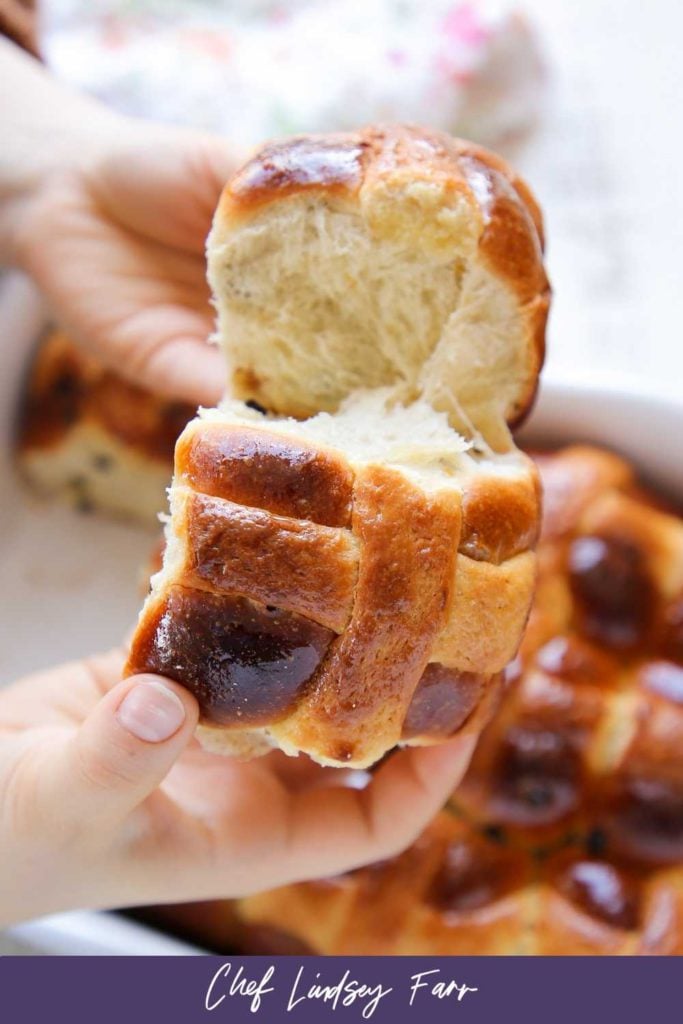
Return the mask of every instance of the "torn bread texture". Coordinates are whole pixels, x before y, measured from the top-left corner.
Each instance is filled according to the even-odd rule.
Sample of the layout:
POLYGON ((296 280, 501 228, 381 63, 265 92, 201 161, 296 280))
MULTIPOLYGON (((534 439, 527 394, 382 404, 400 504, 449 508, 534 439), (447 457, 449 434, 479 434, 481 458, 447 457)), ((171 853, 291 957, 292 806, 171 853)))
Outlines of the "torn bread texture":
POLYGON ((231 370, 235 396, 256 401, 270 411, 301 417, 337 410, 343 399, 359 388, 391 387, 405 405, 420 397, 448 414, 453 428, 481 434, 496 448, 510 442, 503 424, 517 422, 532 401, 543 356, 549 289, 543 265, 540 213, 527 188, 502 161, 486 151, 439 133, 407 128, 365 130, 360 134, 302 138, 264 149, 227 185, 218 208, 208 246, 209 278, 217 305, 219 333, 231 370))
POLYGON ((193 689, 203 710, 199 736, 209 748, 250 757, 276 746, 292 755, 302 750, 324 765, 368 766, 398 743, 424 744, 480 727, 502 669, 518 647, 534 584, 540 496, 534 467, 514 446, 508 429, 531 405, 541 362, 548 287, 543 269, 540 217, 528 190, 501 161, 486 152, 436 133, 400 126, 350 135, 301 138, 262 151, 225 187, 209 242, 209 274, 218 310, 219 333, 231 368, 232 396, 190 423, 177 443, 165 561, 142 612, 127 671, 162 671, 193 689))

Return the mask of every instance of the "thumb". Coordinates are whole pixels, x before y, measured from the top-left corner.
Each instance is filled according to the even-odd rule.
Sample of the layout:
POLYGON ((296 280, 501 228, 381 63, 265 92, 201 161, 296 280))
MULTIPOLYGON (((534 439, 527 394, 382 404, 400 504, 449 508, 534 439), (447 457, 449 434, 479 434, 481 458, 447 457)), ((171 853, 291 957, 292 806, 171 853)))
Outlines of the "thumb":
POLYGON ((179 685, 167 679, 152 675, 131 676, 115 687, 98 703, 73 737, 69 739, 52 765, 52 789, 56 796, 61 815, 68 820, 87 821, 90 827, 98 822, 115 823, 121 820, 157 788, 192 737, 198 718, 198 707, 194 697, 179 685))

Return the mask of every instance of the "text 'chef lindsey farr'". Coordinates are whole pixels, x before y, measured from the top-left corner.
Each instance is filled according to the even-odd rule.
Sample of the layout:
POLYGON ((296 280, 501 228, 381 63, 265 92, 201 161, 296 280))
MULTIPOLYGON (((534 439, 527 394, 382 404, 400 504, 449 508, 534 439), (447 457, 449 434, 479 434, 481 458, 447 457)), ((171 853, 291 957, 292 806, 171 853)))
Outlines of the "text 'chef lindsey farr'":
MULTIPOLYGON (((213 976, 206 992, 204 1003, 206 1011, 218 1010, 232 999, 246 1000, 251 1012, 257 1014, 265 1000, 272 995, 272 1002, 283 1000, 286 1012, 295 1012, 298 1007, 314 1001, 332 1010, 355 1007, 366 1020, 371 1018, 382 1001, 395 992, 395 987, 376 982, 368 983, 354 978, 348 968, 339 979, 331 981, 321 978, 321 972, 299 967, 293 979, 284 979, 278 986, 275 965, 269 966, 260 977, 249 977, 243 965, 235 966, 229 961, 220 966, 213 976)), ((460 1002, 465 996, 478 990, 465 984, 442 979, 440 968, 410 974, 404 994, 409 1006, 415 1006, 426 997, 442 1000, 452 998, 460 1002)))

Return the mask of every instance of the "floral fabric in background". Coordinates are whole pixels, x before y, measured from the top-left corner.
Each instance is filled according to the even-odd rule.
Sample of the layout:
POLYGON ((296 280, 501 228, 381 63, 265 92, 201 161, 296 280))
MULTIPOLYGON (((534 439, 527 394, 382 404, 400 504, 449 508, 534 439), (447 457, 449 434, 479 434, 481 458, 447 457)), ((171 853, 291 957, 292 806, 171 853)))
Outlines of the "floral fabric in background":
POLYGON ((538 116, 543 70, 532 28, 510 3, 435 0, 216 0, 44 0, 42 11, 42 48, 48 63, 62 77, 124 111, 226 133, 241 143, 256 144, 265 138, 304 131, 347 129, 374 120, 411 120, 431 124, 497 147, 525 132, 538 116))

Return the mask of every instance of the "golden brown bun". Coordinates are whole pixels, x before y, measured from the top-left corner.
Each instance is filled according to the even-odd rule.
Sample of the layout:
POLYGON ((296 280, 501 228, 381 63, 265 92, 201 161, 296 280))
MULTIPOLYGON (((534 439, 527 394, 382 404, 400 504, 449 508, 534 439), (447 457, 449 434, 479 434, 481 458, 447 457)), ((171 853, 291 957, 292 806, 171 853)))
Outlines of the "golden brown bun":
POLYGON ((303 750, 322 763, 368 766, 399 742, 433 742, 465 729, 479 729, 493 701, 499 672, 514 654, 527 616, 536 565, 528 546, 535 540, 539 510, 536 477, 524 462, 500 484, 494 468, 470 467, 474 484, 470 495, 466 469, 460 472, 465 499, 453 485, 428 494, 399 470, 385 466, 353 466, 339 452, 305 445, 267 429, 197 420, 186 429, 177 446, 171 524, 165 561, 139 623, 126 668, 128 673, 150 671, 171 675, 195 691, 202 709, 201 742, 245 755, 278 745, 287 751, 303 750), (507 498, 508 520, 491 516, 491 509, 507 498))
POLYGON ((528 410, 540 368, 548 286, 543 268, 540 214, 526 187, 497 157, 438 133, 401 126, 346 135, 299 138, 261 151, 223 190, 208 246, 210 276, 235 395, 189 424, 178 443, 165 560, 141 615, 126 672, 165 672, 192 689, 201 704, 200 740, 209 749, 251 757, 276 746, 288 753, 305 752, 322 764, 368 767, 398 743, 427 744, 466 730, 478 733, 495 700, 499 674, 517 650, 532 598, 540 508, 536 469, 512 444, 508 426, 528 410))
POLYGON ((31 367, 20 413, 17 441, 17 461, 24 478, 42 494, 62 496, 84 511, 95 509, 153 524, 167 507, 166 492, 172 473, 174 443, 194 411, 188 404, 164 400, 123 380, 81 352, 62 331, 52 329, 41 342, 31 367))
POLYGON ((444 955, 493 953, 580 954, 683 954, 683 520, 638 487, 629 464, 606 451, 578 446, 537 458, 545 488, 545 521, 538 552, 541 569, 537 596, 519 656, 509 668, 502 704, 481 737, 467 776, 448 807, 410 850, 396 859, 328 882, 308 883, 250 897, 237 904, 243 923, 242 943, 252 952, 268 952, 271 928, 282 946, 283 933, 317 953, 414 954, 444 955))
MULTIPOLYGON (((244 952, 265 955, 283 952, 335 955, 548 955, 683 954, 683 871, 681 867, 653 870, 604 856, 595 856, 576 847, 541 858, 491 841, 454 815, 442 812, 409 850, 393 860, 337 878, 302 884, 248 897, 237 905, 240 923, 233 926, 229 940, 244 952)), ((224 904, 211 907, 211 936, 216 946, 215 920, 234 920, 235 905, 224 904)))
POLYGON ((479 745, 457 803, 475 820, 503 825, 515 842, 548 843, 568 830, 584 830, 587 813, 592 827, 608 833, 611 847, 654 863, 683 861, 683 644, 683 521, 637 487, 631 467, 613 454, 579 446, 537 459, 544 485, 545 516, 539 553, 539 580, 535 602, 518 661, 508 669, 510 685, 497 715, 479 745))
POLYGON ((446 412, 454 429, 480 432, 493 447, 509 444, 505 424, 519 423, 533 402, 544 354, 544 334, 550 294, 542 257, 542 215, 529 189, 504 161, 486 150, 440 132, 412 126, 371 127, 356 133, 299 137, 264 147, 226 186, 217 211, 209 243, 209 277, 217 303, 220 333, 232 370, 233 394, 276 413, 300 418, 335 409, 355 389, 389 386, 410 399, 419 394, 435 408, 446 412))
POLYGON ((528 887, 532 876, 528 857, 505 855, 451 815, 442 812, 414 845, 396 858, 336 878, 284 888, 244 899, 238 905, 243 934, 237 936, 241 946, 254 953, 270 951, 268 928, 290 935, 316 953, 346 955, 411 955, 524 953, 533 907, 528 887))

